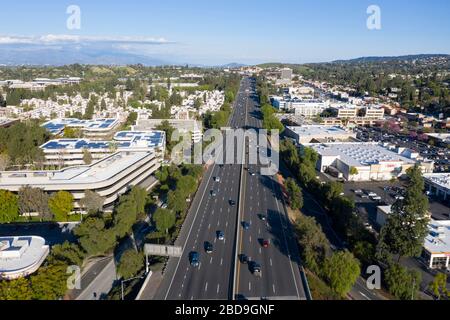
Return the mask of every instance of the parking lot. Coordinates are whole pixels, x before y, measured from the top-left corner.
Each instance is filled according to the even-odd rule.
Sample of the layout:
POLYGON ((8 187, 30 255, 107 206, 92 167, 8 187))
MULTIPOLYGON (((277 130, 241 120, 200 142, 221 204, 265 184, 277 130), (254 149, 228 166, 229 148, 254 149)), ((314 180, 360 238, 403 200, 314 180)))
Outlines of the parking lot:
POLYGON ((76 237, 73 235, 72 231, 76 224, 74 223, 60 225, 56 223, 23 223, 19 224, 0 224, 0 237, 19 236, 39 236, 45 239, 47 244, 52 246, 58 244, 64 243, 66 241, 72 242, 76 241, 76 237))
MULTIPOLYGON (((377 206, 388 205, 392 205, 404 195, 404 184, 399 181, 394 183, 388 182, 369 182, 355 183, 349 182, 344 184, 345 195, 354 198, 358 210, 363 220, 375 226, 377 206), (369 196, 370 191, 377 195, 375 196, 369 196)), ((430 210, 433 219, 440 220, 446 220, 450 219, 450 208, 441 203, 429 198, 430 206, 430 210)))
POLYGON ((357 136, 358 139, 365 142, 378 142, 389 143, 401 147, 412 149, 419 153, 421 157, 426 158, 435 162, 435 172, 437 173, 450 171, 450 150, 430 145, 426 143, 401 134, 392 134, 387 132, 383 132, 381 128, 356 128, 357 136))

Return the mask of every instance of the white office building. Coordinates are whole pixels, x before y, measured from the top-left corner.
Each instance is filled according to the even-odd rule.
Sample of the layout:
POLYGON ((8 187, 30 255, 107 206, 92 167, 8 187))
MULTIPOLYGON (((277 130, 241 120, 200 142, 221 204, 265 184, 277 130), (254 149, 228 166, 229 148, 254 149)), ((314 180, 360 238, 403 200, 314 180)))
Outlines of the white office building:
POLYGON ((104 139, 112 135, 115 129, 120 125, 120 121, 118 118, 87 120, 83 120, 68 118, 63 118, 49 121, 43 124, 42 126, 54 135, 58 135, 63 133, 65 128, 69 128, 81 130, 85 138, 98 139, 104 139))
POLYGON ((37 271, 48 255, 50 250, 44 239, 40 237, 30 236, 22 236, 20 237, 0 237, 0 280, 12 280, 27 276, 37 271))
POLYGON ((143 131, 139 132, 131 131, 122 131, 115 134, 113 141, 94 141, 87 139, 64 139, 52 140, 39 147, 43 150, 45 157, 45 161, 44 165, 49 166, 57 166, 61 167, 70 166, 82 165, 86 164, 84 160, 85 154, 87 151, 94 162, 100 160, 113 153, 118 152, 153 152, 162 158, 164 157, 166 141, 165 132, 161 131, 143 131))
POLYGON ((203 127, 201 121, 191 120, 167 119, 138 119, 135 126, 132 127, 132 130, 135 131, 154 130, 165 121, 168 121, 171 126, 182 134, 186 133, 190 133, 192 136, 192 140, 194 143, 198 143, 202 141, 203 135, 203 127))
POLYGON ((78 201, 85 197, 85 191, 90 190, 96 192, 105 199, 104 207, 108 206, 114 203, 120 196, 128 191, 130 187, 138 185, 151 177, 160 167, 162 163, 162 159, 154 152, 138 152, 122 151, 111 155, 91 165, 82 165, 70 167, 61 170, 43 171, 36 171, 0 172, 0 189, 7 190, 16 193, 24 186, 29 186, 35 188, 39 188, 51 194, 55 193, 62 190, 69 192, 74 196, 75 202, 75 209, 80 209, 78 201))
POLYGON ((305 100, 297 98, 281 97, 272 97, 273 105, 276 108, 283 111, 296 113, 294 114, 298 116, 313 117, 319 115, 328 107, 327 103, 321 100, 305 100))

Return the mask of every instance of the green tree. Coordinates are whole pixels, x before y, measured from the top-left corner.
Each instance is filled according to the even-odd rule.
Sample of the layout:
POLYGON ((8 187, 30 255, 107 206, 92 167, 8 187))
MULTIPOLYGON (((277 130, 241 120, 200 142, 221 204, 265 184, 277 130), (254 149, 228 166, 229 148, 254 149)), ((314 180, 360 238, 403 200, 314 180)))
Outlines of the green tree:
POLYGON ((125 279, 128 279, 136 276, 141 271, 144 266, 144 256, 140 253, 133 249, 129 249, 124 252, 120 259, 117 272, 125 279))
POLYGON ((49 198, 48 194, 42 189, 37 188, 33 188, 29 186, 24 186, 18 191, 20 213, 23 215, 31 213, 38 213, 41 220, 51 220, 52 218, 48 204, 49 198))
POLYGON ((74 207, 74 199, 71 193, 64 191, 60 191, 50 197, 49 202, 48 202, 50 210, 53 214, 55 218, 55 220, 60 222, 67 221, 69 215, 72 211, 74 207))
POLYGON ((448 298, 450 297, 450 293, 447 289, 447 275, 444 273, 439 272, 435 277, 433 281, 429 284, 429 288, 433 293, 438 300, 441 300, 441 298, 448 298))
POLYGON ((291 208, 294 210, 301 209, 303 206, 303 196, 301 188, 299 187, 294 179, 290 178, 288 178, 285 182, 285 186, 289 197, 290 203, 291 208))
POLYGON ((89 165, 92 164, 93 160, 93 159, 92 155, 88 149, 83 149, 83 161, 85 165, 89 165))
POLYGON ((323 273, 328 282, 333 290, 339 295, 344 296, 349 292, 355 283, 361 272, 359 262, 353 255, 353 254, 347 251, 340 251, 333 254, 328 258, 325 261, 323 268, 323 273))
POLYGON ((327 238, 323 232, 321 227, 314 218, 301 215, 296 224, 295 228, 301 250, 301 254, 302 260, 307 268, 317 274, 320 274, 321 269, 326 257, 330 254, 331 250, 329 242, 327 238))
POLYGON ((12 193, 8 191, 4 190, 0 190, 0 222, 3 223, 9 223, 14 221, 18 218, 19 214, 18 197, 12 193))
POLYGON ((19 279, 8 281, 4 280, 0 282, 0 300, 5 301, 11 300, 14 301, 27 301, 33 299, 33 293, 30 282, 27 278, 19 278, 19 279))
POLYGON ((428 225, 429 219, 426 215, 429 205, 427 196, 424 193, 424 181, 419 167, 417 165, 408 171, 408 184, 404 200, 399 200, 393 205, 391 213, 386 224, 382 229, 380 235, 380 240, 378 248, 378 257, 381 259, 387 259, 387 252, 398 256, 398 260, 405 256, 412 257, 420 255, 422 250, 424 239, 428 233, 428 225))
POLYGON ((97 193, 93 191, 89 190, 85 190, 85 196, 78 202, 80 202, 80 206, 84 209, 89 213, 96 213, 102 211, 105 202, 105 198, 101 196, 97 193))
POLYGON ((388 269, 385 274, 385 281, 389 292, 393 295, 398 299, 403 300, 412 300, 417 297, 417 293, 420 287, 421 280, 421 276, 420 271, 413 270, 409 270, 405 268, 398 264, 392 264, 388 269))
POLYGON ((105 254, 113 248, 116 244, 116 233, 110 229, 106 229, 104 220, 100 218, 89 217, 74 229, 74 233, 78 238, 78 240, 81 246, 87 254, 88 257, 96 256, 105 254))
POLYGON ((114 229, 116 234, 120 239, 128 235, 132 232, 132 227, 135 223, 137 219, 137 204, 134 198, 129 195, 125 195, 120 198, 119 204, 116 209, 114 215, 114 229))
POLYGON ((68 265, 73 265, 82 266, 85 255, 77 244, 66 241, 62 244, 60 244, 53 246, 51 252, 51 256, 52 262, 62 261, 68 265))
POLYGON ((153 220, 158 231, 167 235, 169 234, 169 230, 175 225, 176 219, 175 213, 170 210, 160 208, 158 209, 157 209, 153 216, 153 220))
POLYGON ((31 283, 33 294, 34 299, 39 300, 57 300, 63 297, 67 289, 67 284, 68 274, 66 273, 67 269, 67 265, 61 263, 51 265, 47 265, 40 268, 37 273, 31 277, 31 283))
POLYGON ((358 169, 355 167, 351 167, 349 172, 351 176, 356 175, 360 174, 359 173, 358 169))

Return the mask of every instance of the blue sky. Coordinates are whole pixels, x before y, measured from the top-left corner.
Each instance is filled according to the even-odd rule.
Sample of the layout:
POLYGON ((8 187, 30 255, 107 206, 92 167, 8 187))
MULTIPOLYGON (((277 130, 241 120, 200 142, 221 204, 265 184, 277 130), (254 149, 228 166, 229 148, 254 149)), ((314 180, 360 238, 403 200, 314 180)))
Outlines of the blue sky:
POLYGON ((0 24, 0 37, 27 37, 31 39, 48 35, 60 35, 81 36, 80 41, 84 39, 98 40, 114 38, 114 47, 121 50, 151 56, 163 57, 170 61, 206 64, 217 64, 233 62, 256 63, 271 61, 290 62, 315 62, 364 56, 428 53, 450 53, 450 20, 448 16, 450 9, 450 1, 446 0, 307 0, 145 0, 110 1, 104 0, 38 0, 8 1, 2 4, 2 18, 0 24), (373 3, 381 8, 382 29, 374 31, 366 29, 367 7, 373 3), (66 8, 71 4, 79 5, 82 14, 80 30, 67 30, 66 25, 66 8), (134 38, 145 39, 141 44, 127 41, 134 38))

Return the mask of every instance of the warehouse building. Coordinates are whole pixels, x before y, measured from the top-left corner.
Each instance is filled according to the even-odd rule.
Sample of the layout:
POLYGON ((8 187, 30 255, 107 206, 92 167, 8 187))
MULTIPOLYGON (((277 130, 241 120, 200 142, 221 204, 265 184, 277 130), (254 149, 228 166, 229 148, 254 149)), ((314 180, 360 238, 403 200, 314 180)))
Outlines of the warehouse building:
MULTIPOLYGON (((416 161, 413 160, 389 150, 376 143, 351 142, 349 143, 333 143, 311 144, 304 144, 303 147, 309 147, 315 150, 319 155, 319 160, 317 164, 317 169, 321 172, 327 172, 334 169, 340 172, 347 181, 388 181, 394 178, 398 178, 405 174, 407 170, 415 165, 416 161)), ((434 166, 433 162, 422 162, 420 164, 423 172, 432 172, 434 166)))
POLYGON ((450 270, 450 221, 436 221, 432 220, 429 224, 429 233, 425 239, 425 242, 423 247, 422 258, 430 269, 450 270))
POLYGON ((337 126, 315 125, 306 125, 302 126, 295 126, 297 127, 290 126, 286 127, 285 135, 295 140, 297 144, 314 143, 318 143, 340 141, 347 141, 356 140, 356 133, 346 130, 341 127, 337 126))
POLYGON ((446 202, 450 203, 450 173, 433 173, 424 175, 425 183, 427 191, 432 195, 446 202))

